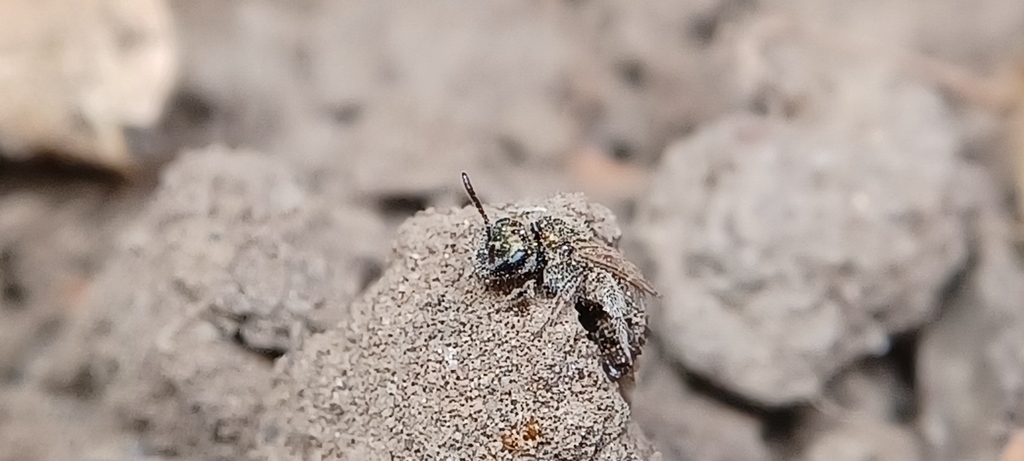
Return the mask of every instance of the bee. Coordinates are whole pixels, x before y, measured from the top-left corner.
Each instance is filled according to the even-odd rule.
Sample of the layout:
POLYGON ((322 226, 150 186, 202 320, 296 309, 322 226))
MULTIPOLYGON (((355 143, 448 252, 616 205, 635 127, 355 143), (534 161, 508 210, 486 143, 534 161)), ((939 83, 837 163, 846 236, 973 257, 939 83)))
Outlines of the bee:
POLYGON ((644 301, 645 295, 659 295, 635 265, 630 262, 615 248, 597 239, 592 229, 584 225, 574 225, 557 217, 543 214, 530 222, 508 216, 491 222, 467 175, 464 171, 462 177, 464 188, 484 221, 485 231, 483 242, 476 255, 476 272, 492 286, 519 286, 533 279, 546 297, 555 299, 553 310, 539 330, 538 334, 569 305, 575 307, 588 338, 598 346, 603 370, 611 380, 617 382, 631 371, 644 343, 647 324, 644 301))

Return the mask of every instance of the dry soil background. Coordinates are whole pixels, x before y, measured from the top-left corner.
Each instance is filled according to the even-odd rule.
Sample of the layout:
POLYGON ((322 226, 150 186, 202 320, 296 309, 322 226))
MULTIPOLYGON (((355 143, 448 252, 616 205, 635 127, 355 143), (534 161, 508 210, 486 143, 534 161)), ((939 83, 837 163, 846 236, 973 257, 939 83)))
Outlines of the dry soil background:
POLYGON ((1012 0, 914 0, 842 2, 799 0, 398 2, 394 1, 0 1, 0 460, 313 459, 455 459, 501 458, 719 460, 1024 460, 1024 285, 1016 195, 1024 170, 1024 3, 1012 0), (651 333, 628 404, 603 377, 573 315, 566 314, 542 343, 529 343, 524 332, 547 312, 476 290, 467 275, 470 232, 481 228, 457 178, 465 169, 493 213, 539 206, 594 226, 596 234, 619 245, 665 295, 651 304, 651 333))

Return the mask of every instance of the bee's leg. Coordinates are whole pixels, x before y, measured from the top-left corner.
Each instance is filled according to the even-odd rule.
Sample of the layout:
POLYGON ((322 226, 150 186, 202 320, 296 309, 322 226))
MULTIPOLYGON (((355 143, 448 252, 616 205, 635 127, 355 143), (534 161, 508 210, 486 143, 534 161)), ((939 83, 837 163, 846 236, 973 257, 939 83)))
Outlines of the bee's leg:
POLYGON ((536 296, 536 284, 534 280, 528 280, 520 286, 515 287, 508 293, 507 298, 519 303, 526 298, 532 298, 536 296))
POLYGON ((583 282, 583 275, 572 277, 565 281, 557 290, 552 311, 542 325, 534 334, 535 337, 540 337, 548 325, 555 319, 560 316, 566 305, 575 304, 577 297, 577 292, 580 286, 583 282))

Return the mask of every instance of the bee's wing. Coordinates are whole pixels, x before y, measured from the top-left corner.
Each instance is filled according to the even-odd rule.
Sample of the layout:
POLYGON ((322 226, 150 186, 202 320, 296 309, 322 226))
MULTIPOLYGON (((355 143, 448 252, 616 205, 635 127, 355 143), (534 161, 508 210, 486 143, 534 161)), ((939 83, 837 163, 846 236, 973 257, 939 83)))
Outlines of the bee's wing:
POLYGON ((577 247, 577 255, 583 260, 608 271, 640 292, 660 297, 660 295, 656 290, 644 277, 641 271, 632 263, 625 259, 621 252, 610 246, 587 242, 577 247))

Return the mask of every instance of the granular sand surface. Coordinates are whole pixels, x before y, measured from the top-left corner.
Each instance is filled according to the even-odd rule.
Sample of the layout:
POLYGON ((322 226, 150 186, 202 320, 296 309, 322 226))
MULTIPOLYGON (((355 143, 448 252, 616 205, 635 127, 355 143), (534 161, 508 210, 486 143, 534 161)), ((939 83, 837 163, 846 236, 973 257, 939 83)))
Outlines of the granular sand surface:
MULTIPOLYGON (((401 226, 389 264, 382 278, 354 303, 352 322, 309 339, 301 351, 285 356, 278 364, 279 374, 263 425, 261 457, 277 460, 296 459, 390 460, 395 459, 566 459, 631 460, 659 458, 630 420, 630 410, 617 388, 601 370, 596 346, 589 341, 572 308, 566 309, 538 336, 534 334, 551 314, 554 301, 528 292, 507 294, 488 289, 474 273, 474 253, 483 236, 483 221, 472 207, 457 210, 421 212, 401 226)), ((605 207, 588 204, 582 195, 576 194, 488 209, 493 218, 544 212, 591 226, 598 238, 611 243, 620 235, 615 219, 605 207)))

